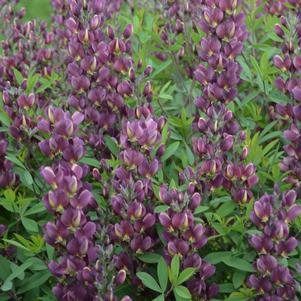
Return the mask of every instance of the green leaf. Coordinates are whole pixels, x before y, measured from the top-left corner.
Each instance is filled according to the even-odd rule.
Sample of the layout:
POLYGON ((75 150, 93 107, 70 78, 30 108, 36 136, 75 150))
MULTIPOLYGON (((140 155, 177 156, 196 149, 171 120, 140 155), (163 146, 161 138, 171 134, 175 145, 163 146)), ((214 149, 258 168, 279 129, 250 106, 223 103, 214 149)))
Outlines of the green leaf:
POLYGON ((160 286, 162 290, 162 292, 166 292, 165 291, 167 287, 168 281, 168 267, 163 257, 161 257, 157 266, 157 273, 159 281, 160 286))
POLYGON ((81 163, 86 164, 93 167, 98 168, 100 168, 100 164, 99 160, 93 159, 95 158, 89 158, 85 157, 81 159, 80 162, 81 163))
POLYGON ((41 202, 28 209, 24 214, 24 216, 27 216, 35 214, 42 212, 46 212, 44 211, 46 210, 44 204, 41 202))
POLYGON ((221 262, 225 259, 230 257, 232 254, 232 252, 228 251, 223 251, 221 252, 215 252, 211 253, 204 257, 204 260, 212 264, 216 264, 221 262))
POLYGON ((40 75, 36 74, 32 76, 28 79, 27 89, 26 87, 26 93, 28 94, 33 91, 33 89, 35 86, 38 80, 39 76, 40 75))
POLYGON ((5 126, 9 127, 11 122, 10 118, 9 117, 6 112, 2 111, 0 111, 0 120, 5 126))
POLYGON ((31 232, 38 232, 38 226, 37 222, 32 219, 30 219, 26 217, 22 216, 21 219, 21 221, 26 230, 27 230, 31 232))
POLYGON ((195 158, 194 160, 194 155, 190 147, 185 143, 186 152, 189 164, 192 165, 193 165, 195 158))
POLYGON ((173 155, 177 150, 180 144, 180 142, 175 142, 170 145, 169 145, 161 158, 162 163, 163 162, 165 161, 173 155))
POLYGON ((234 257, 227 257, 229 258, 224 258, 223 261, 225 264, 236 269, 243 271, 250 272, 254 272, 254 268, 253 268, 252 264, 245 260, 240 258, 234 257))
POLYGON ((234 201, 228 201, 230 202, 226 202, 221 205, 216 212, 216 214, 220 216, 220 217, 224 217, 228 215, 234 211, 236 207, 236 203, 232 202, 234 201))
POLYGON ((223 284, 219 284, 219 292, 222 293, 229 293, 233 292, 234 289, 232 283, 221 283, 223 284))
POLYGON ((22 266, 17 266, 5 281, 1 288, 4 291, 10 290, 11 289, 11 285, 8 283, 10 282, 14 279, 18 277, 28 268, 32 265, 32 262, 26 262, 21 265, 22 266))
POLYGON ((177 285, 179 285, 191 278, 194 273, 195 273, 196 269, 191 267, 188 267, 190 268, 186 268, 184 271, 183 270, 180 274, 177 280, 177 285))
POLYGON ((151 301, 164 301, 165 300, 164 295, 163 293, 162 295, 160 295, 151 301))
POLYGON ((49 271, 44 271, 42 272, 33 274, 32 276, 28 278, 23 281, 21 286, 19 290, 18 289, 17 294, 21 294, 30 290, 36 287, 40 287, 43 284, 50 278, 51 274, 49 271))
POLYGON ((12 162, 16 164, 16 165, 21 167, 22 168, 26 170, 26 168, 23 163, 12 154, 8 154, 6 155, 6 159, 7 159, 12 162))
POLYGON ((0 267, 1 265, 0 279, 4 280, 9 276, 11 272, 10 265, 10 261, 8 260, 4 257, 0 255, 0 267))
POLYGON ((150 289, 158 292, 161 293, 162 291, 160 287, 156 281, 150 274, 143 272, 138 272, 136 275, 142 282, 146 287, 150 289))
POLYGON ((32 185, 33 183, 33 179, 31 175, 28 170, 24 170, 20 172, 17 172, 17 175, 18 173, 21 179, 21 182, 26 186, 28 187, 32 185))
POLYGON ((1 239, 4 241, 17 247, 26 251, 30 251, 29 249, 25 247, 20 243, 16 241, 8 239, 1 239))
POLYGON ((175 286, 177 287, 173 287, 175 288, 173 289, 176 294, 180 297, 185 298, 189 298, 190 300, 191 296, 191 295, 189 291, 186 287, 182 286, 175 286))
POLYGON ((104 139, 105 144, 115 157, 117 157, 119 152, 119 149, 115 140, 109 136, 105 134, 104 139))
POLYGON ((234 292, 226 299, 224 300, 227 301, 245 301, 250 300, 250 297, 245 296, 243 293, 239 292, 234 292))
POLYGON ((242 271, 238 270, 236 270, 233 275, 232 281, 233 283, 234 288, 237 289, 243 284, 246 276, 246 273, 242 271))
POLYGON ((154 68, 155 69, 153 73, 151 75, 152 78, 154 78, 167 68, 169 67, 170 64, 171 66, 172 61, 171 59, 164 62, 165 63, 160 63, 160 65, 159 66, 154 68))
POLYGON ((176 282, 178 278, 180 266, 180 259, 178 255, 175 255, 172 260, 171 264, 170 273, 170 278, 172 279, 170 279, 173 284, 176 283, 176 282))
POLYGON ((39 271, 46 270, 47 268, 47 267, 44 261, 36 257, 32 257, 28 259, 27 262, 31 262, 32 263, 31 270, 34 271, 39 271))
POLYGON ((158 263, 161 257, 160 255, 153 253, 145 253, 143 254, 139 256, 138 255, 139 260, 140 260, 147 263, 158 263))
POLYGON ((18 70, 15 68, 13 68, 13 70, 16 80, 19 86, 20 85, 21 85, 24 79, 22 73, 18 70))
POLYGON ((13 285, 12 281, 8 280, 6 280, 1 287, 1 290, 4 291, 10 291, 12 289, 13 285))
POLYGON ((251 71, 249 67, 242 56, 239 56, 237 59, 241 66, 242 66, 243 70, 243 74, 247 79, 251 80, 253 76, 251 71))
POLYGON ((208 210, 210 208, 207 206, 199 206, 199 208, 198 206, 194 212, 195 215, 199 214, 208 210))
POLYGON ((154 211, 155 213, 159 213, 167 211, 170 207, 170 206, 165 205, 161 205, 156 207, 155 207, 154 211))
POLYGON ((17 208, 15 204, 15 200, 16 196, 14 191, 11 189, 6 189, 3 194, 4 194, 5 199, 0 199, 0 205, 4 207, 7 211, 12 212, 18 211, 17 210, 17 208))
POLYGON ((168 136, 169 130, 168 132, 169 126, 167 121, 164 127, 163 126, 162 134, 161 143, 164 144, 167 142, 168 136))

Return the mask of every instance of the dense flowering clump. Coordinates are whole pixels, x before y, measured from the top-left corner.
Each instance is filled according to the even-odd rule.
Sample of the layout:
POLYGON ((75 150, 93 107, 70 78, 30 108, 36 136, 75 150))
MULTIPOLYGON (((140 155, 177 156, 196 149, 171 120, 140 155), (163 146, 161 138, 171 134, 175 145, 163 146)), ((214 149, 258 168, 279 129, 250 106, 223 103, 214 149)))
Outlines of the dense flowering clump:
POLYGON ((47 30, 47 23, 32 21, 24 22, 23 18, 25 15, 25 7, 18 10, 16 8, 16 3, 20 1, 12 0, 14 1, 3 1, 0 14, 4 24, 1 28, 1 34, 7 38, 1 41, 3 52, 0 58, 1 66, 0 70, 1 80, 1 88, 5 87, 5 81, 9 81, 13 87, 16 80, 14 72, 14 67, 22 74, 24 78, 27 78, 30 71, 34 68, 36 72, 42 75, 49 75, 51 72, 54 64, 49 63, 52 59, 54 54, 50 44, 53 42, 53 33, 47 30))
POLYGON ((301 67, 300 44, 301 39, 300 14, 301 1, 290 1, 290 2, 294 9, 289 10, 287 19, 283 15, 280 19, 280 24, 275 24, 275 31, 278 36, 284 40, 281 49, 283 53, 274 56, 274 65, 283 72, 283 75, 276 79, 275 84, 278 89, 291 97, 292 101, 286 105, 278 104, 276 106, 276 111, 278 115, 288 127, 284 132, 284 138, 288 140, 289 144, 285 145, 284 148, 286 156, 281 163, 281 170, 288 173, 288 174, 285 180, 297 187, 300 187, 301 177, 301 103, 301 81, 299 74, 301 67))
POLYGON ((257 273, 251 275, 248 280, 249 287, 253 288, 257 291, 258 295, 255 300, 264 301, 298 300, 296 295, 297 283, 294 279, 292 272, 289 267, 283 265, 282 259, 287 257, 294 251, 298 244, 297 239, 289 234, 289 224, 301 214, 301 207, 295 203, 297 195, 293 189, 281 195, 276 189, 274 195, 265 195, 255 202, 250 217, 251 221, 258 229, 262 233, 251 236, 250 241, 251 246, 256 250, 258 256, 253 266, 257 273))
MULTIPOLYGON (((1 42, 3 53, 0 58, 0 84, 3 102, 3 108, 8 117, 9 117, 5 125, 9 127, 9 133, 14 139, 3 143, 2 154, 4 158, 4 151, 7 147, 11 150, 18 151, 25 145, 28 149, 28 157, 32 156, 35 151, 37 143, 35 136, 38 116, 37 112, 48 104, 49 98, 53 96, 54 90, 46 89, 52 85, 42 87, 41 77, 49 77, 58 66, 54 63, 55 57, 52 45, 54 37, 52 32, 48 30, 46 22, 24 21, 25 12, 25 8, 17 9, 16 6, 19 1, 2 1, 0 14, 5 25, 1 29, 1 34, 7 38, 1 42)), ((7 172, 8 177, 2 186, 10 185, 15 183, 16 176, 10 171, 13 165, 3 158, 1 165, 3 168, 3 178, 7 172)), ((5 134, 1 134, 3 142, 5 138, 5 134)))
POLYGON ((27 15, 19 0, 0 0, 1 36, 0 63, 0 252, 0 299, 20 300, 57 299, 63 301, 210 300, 251 299, 255 301, 296 301, 300 299, 299 232, 301 208, 297 201, 301 195, 301 0, 260 1, 220 0, 48 0, 52 7, 51 22, 27 21, 27 15), (265 114, 265 100, 277 103, 270 106, 269 116, 277 120, 271 123, 265 114), (270 83, 272 76, 277 76, 274 90, 270 83), (270 184, 285 179, 280 188, 270 184), (252 29, 250 39, 244 22, 252 29), (283 129, 284 139, 279 139, 279 129, 283 129), (239 120, 248 127, 247 132, 242 129, 239 120), (275 27, 276 36, 270 29, 280 17, 275 27), (280 40, 281 46, 277 55, 277 44, 280 40), (272 54, 274 67, 269 59, 272 54))
POLYGON ((180 192, 175 189, 169 190, 163 184, 160 189, 160 200, 170 208, 166 211, 159 214, 159 220, 164 229, 163 236, 166 241, 166 245, 164 249, 164 256, 170 264, 174 255, 179 255, 181 259, 183 269, 190 267, 196 268, 196 272, 192 278, 187 282, 187 286, 193 296, 197 297, 201 297, 205 300, 209 300, 215 296, 218 292, 218 286, 215 284, 208 285, 205 281, 215 273, 215 267, 202 259, 197 251, 202 248, 207 242, 206 228, 200 223, 195 220, 194 213, 195 209, 201 204, 202 199, 200 194, 195 191, 195 185, 191 183, 186 192, 180 192))
MULTIPOLYGON (((111 204, 114 214, 119 217, 119 221, 111 226, 111 237, 115 242, 121 244, 125 251, 115 257, 116 267, 120 269, 126 269, 130 275, 135 275, 135 271, 138 267, 133 254, 137 255, 151 250, 158 242, 158 238, 154 227, 156 220, 156 216, 154 212, 155 202, 152 179, 158 171, 160 164, 158 157, 163 154, 164 146, 160 146, 161 138, 161 134, 165 121, 163 117, 155 118, 153 114, 153 108, 149 105, 143 105, 136 108, 135 116, 124 121, 120 139, 122 150, 120 154, 120 164, 114 171, 115 176, 112 181, 114 192, 111 198, 111 204)), ((136 280, 135 276, 132 281, 136 280)))
POLYGON ((193 137, 193 148, 195 153, 199 158, 195 171, 190 170, 187 174, 196 173, 196 179, 201 178, 201 189, 204 194, 219 187, 223 187, 230 191, 234 200, 239 203, 244 203, 250 200, 252 196, 251 188, 258 182, 255 166, 251 163, 246 165, 245 160, 248 154, 248 147, 240 148, 245 138, 245 133, 241 131, 232 111, 225 105, 234 100, 240 80, 241 66, 234 60, 242 51, 244 40, 248 37, 244 23, 244 13, 238 13, 239 1, 207 1, 205 5, 199 25, 205 34, 201 41, 198 49, 199 57, 202 62, 194 72, 194 77, 201 85, 204 94, 196 99, 196 106, 199 111, 194 128, 201 133, 201 137, 193 137))

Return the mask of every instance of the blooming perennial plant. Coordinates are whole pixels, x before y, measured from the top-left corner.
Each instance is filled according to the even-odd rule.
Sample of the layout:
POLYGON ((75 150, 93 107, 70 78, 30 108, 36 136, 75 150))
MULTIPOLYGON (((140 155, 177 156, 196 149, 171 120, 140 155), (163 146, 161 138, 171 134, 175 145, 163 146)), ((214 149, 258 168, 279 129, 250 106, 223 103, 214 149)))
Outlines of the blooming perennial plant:
POLYGON ((64 301, 199 300, 246 300, 267 301, 300 300, 300 271, 301 249, 299 242, 301 219, 300 193, 301 173, 301 58, 300 54, 301 32, 301 0, 243 2, 239 0, 148 1, 96 0, 48 0, 53 12, 49 22, 36 20, 27 21, 26 11, 17 0, 0 0, 1 27, 0 86, 2 98, 0 105, 0 263, 4 270, 0 274, 0 300, 60 300, 64 301), (275 27, 275 32, 263 37, 251 28, 252 21, 258 27, 275 27), (273 111, 274 122, 259 116, 265 109, 261 97, 273 111), (251 118, 255 128, 243 128, 251 118), (257 73, 257 80, 240 84, 257 73), (257 60, 262 49, 266 53, 257 60))

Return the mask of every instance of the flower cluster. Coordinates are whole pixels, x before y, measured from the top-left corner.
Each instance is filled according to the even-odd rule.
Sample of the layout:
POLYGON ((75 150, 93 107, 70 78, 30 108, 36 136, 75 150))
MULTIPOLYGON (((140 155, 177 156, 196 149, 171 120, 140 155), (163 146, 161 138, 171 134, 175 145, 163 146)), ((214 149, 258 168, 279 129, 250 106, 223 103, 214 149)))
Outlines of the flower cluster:
POLYGON ((194 215, 194 211, 201 203, 202 199, 200 194, 195 191, 195 185, 190 183, 186 192, 180 192, 175 189, 169 190, 164 184, 160 188, 160 199, 165 205, 170 206, 168 210, 159 214, 158 218, 161 224, 164 228, 163 237, 166 242, 166 246, 164 250, 164 256, 169 263, 174 255, 179 255, 182 263, 183 269, 190 267, 197 269, 195 275, 187 282, 187 286, 194 297, 201 297, 205 300, 209 300, 215 296, 218 292, 218 286, 215 284, 208 285, 205 281, 215 273, 215 267, 203 260, 198 253, 198 250, 204 246, 207 242, 206 228, 200 223, 196 222, 194 215))
MULTIPOLYGON (((98 290, 103 293, 104 300, 117 300, 114 293, 116 285, 122 284, 126 278, 125 267, 122 263, 123 253, 115 257, 114 264, 119 271, 115 278, 111 259, 113 248, 106 236, 107 232, 111 234, 111 240, 128 242, 126 233, 129 225, 126 220, 133 221, 133 216, 141 209, 141 216, 135 216, 140 223, 140 228, 136 225, 137 235, 130 244, 133 251, 138 252, 140 247, 148 248, 149 238, 146 234, 143 239, 143 233, 155 223, 155 216, 138 206, 143 206, 144 198, 152 195, 149 177, 155 174, 159 166, 157 160, 149 161, 147 157, 160 139, 160 132, 164 124, 163 120, 156 121, 151 118, 152 108, 142 107, 136 109, 136 120, 133 116, 135 111, 125 105, 125 99, 130 96, 138 100, 144 96, 148 102, 153 97, 150 83, 146 82, 142 91, 140 82, 146 78, 153 69, 148 65, 141 75, 137 75, 131 55, 132 50, 130 38, 133 31, 133 25, 128 25, 125 29, 121 38, 116 37, 114 30, 104 22, 111 17, 114 11, 119 9, 121 1, 71 1, 67 3, 63 1, 54 1, 53 4, 59 15, 55 17, 60 19, 61 28, 55 28, 63 45, 65 38, 68 53, 65 58, 67 65, 67 77, 71 94, 68 101, 69 106, 81 111, 85 117, 85 133, 80 141, 91 145, 95 153, 103 164, 110 155, 109 150, 105 149, 103 142, 103 134, 119 138, 124 150, 120 155, 123 167, 118 168, 111 185, 103 184, 104 198, 108 195, 106 188, 115 190, 116 194, 111 201, 114 212, 124 220, 107 230, 107 219, 111 223, 111 219, 103 216, 102 223, 97 229, 97 235, 101 237, 98 253, 99 257, 98 264, 103 269, 97 277, 109 279, 97 279, 98 290), (128 207, 121 208, 122 193, 133 193, 132 189, 136 191, 139 197, 132 205, 132 215, 128 215, 128 207), (141 153, 137 152, 134 147, 130 147, 129 142, 134 143, 136 138, 141 153), (123 116, 127 117, 124 122, 123 129, 120 134, 121 122, 123 116), (131 178, 134 169, 139 171, 135 177, 131 178), (114 274, 111 282, 109 274, 114 274)), ((63 144, 59 141, 61 137, 53 135, 54 141, 47 140, 43 142, 44 153, 52 156, 52 142, 60 148, 63 144)), ((74 153, 76 162, 79 158, 73 151, 66 153, 62 150, 64 160, 70 160, 69 155, 74 153)), ((97 180, 101 180, 99 170, 94 169, 92 175, 97 180)), ((82 144, 77 141, 74 145, 82 144)), ((142 67, 139 61, 138 68, 142 67)))
POLYGON ((285 12, 286 8, 285 3, 286 5, 287 0, 270 0, 266 3, 264 4, 264 8, 265 12, 272 15, 276 15, 280 16, 285 12))
POLYGON ((206 102, 215 100, 222 103, 226 103, 233 100, 236 95, 236 87, 240 81, 241 66, 234 60, 241 52, 243 48, 243 42, 248 36, 244 23, 244 14, 237 12, 239 1, 226 1, 219 0, 215 1, 210 1, 204 6, 204 10, 199 25, 206 35, 201 41, 199 47, 199 56, 202 61, 209 64, 201 64, 195 73, 196 78, 202 85, 204 89, 204 94, 202 98, 206 102))
POLYGON ((107 243, 106 226, 92 220, 89 212, 93 211, 101 214, 100 209, 91 192, 92 186, 83 180, 89 171, 86 165, 81 165, 77 162, 84 156, 85 150, 84 143, 78 134, 79 126, 85 117, 77 111, 71 115, 61 109, 49 107, 47 111, 47 118, 42 118, 39 122, 38 127, 41 132, 48 134, 49 138, 39 142, 40 149, 47 157, 52 158, 54 162, 52 166, 42 167, 41 173, 45 180, 52 188, 43 198, 44 203, 49 212, 54 215, 55 220, 47 223, 44 227, 44 233, 46 242, 55 248, 58 259, 49 262, 49 269, 60 281, 53 289, 55 296, 60 300, 116 300, 113 293, 115 285, 120 285, 125 279, 121 273, 114 277, 110 275, 114 269, 112 258, 113 247, 107 243), (97 244, 97 237, 100 238, 100 245, 97 244), (104 297, 99 299, 99 293, 104 297))
POLYGON ((18 176, 13 173, 12 169, 13 165, 11 161, 7 160, 5 157, 7 152, 8 142, 4 133, 1 133, 0 136, 0 174, 1 172, 0 179, 0 187, 14 186, 14 185, 18 180, 18 176))
POLYGON ((202 6, 203 0, 183 1, 175 0, 177 1, 165 1, 160 1, 160 6, 158 3, 158 10, 162 16, 160 25, 158 29, 158 34, 164 44, 163 49, 155 53, 156 57, 161 60, 165 60, 169 57, 178 67, 176 68, 177 74, 180 78, 178 84, 182 85, 181 81, 186 74, 191 78, 192 78, 194 68, 197 63, 196 56, 196 48, 192 39, 191 34, 192 32, 196 31, 197 25, 202 12, 203 7, 202 6), (179 66, 184 67, 182 71, 179 66))
POLYGON ((49 268, 52 273, 62 281, 53 290, 55 295, 61 300, 96 300, 97 292, 96 288, 94 284, 99 273, 97 269, 96 260, 98 251, 93 239, 96 232, 96 224, 88 219, 87 212, 89 207, 96 208, 96 204, 91 192, 91 188, 89 184, 83 182, 83 178, 87 172, 86 168, 76 163, 80 160, 84 154, 84 150, 83 141, 77 137, 78 126, 83 121, 83 115, 76 112, 71 116, 67 113, 60 109, 49 107, 47 113, 47 118, 41 119, 38 125, 39 131, 50 134, 50 138, 39 143, 42 153, 53 158, 61 153, 62 159, 54 163, 52 167, 48 166, 42 168, 41 173, 47 184, 51 185, 52 189, 44 196, 43 200, 46 207, 55 217, 54 222, 48 222, 44 227, 45 238, 46 242, 55 248, 59 257, 58 261, 50 261, 49 268))
POLYGON ((258 256, 253 266, 257 273, 251 275, 248 280, 249 287, 254 288, 258 293, 256 300, 260 301, 279 300, 297 300, 296 293, 297 284, 293 277, 292 273, 288 267, 283 265, 281 259, 286 258, 292 253, 299 243, 294 237, 290 235, 289 223, 301 214, 301 207, 295 203, 297 195, 293 189, 281 195, 276 189, 274 195, 265 195, 255 202, 250 217, 251 221, 258 229, 262 233, 251 236, 250 241, 250 245, 258 252, 258 256))
MULTIPOLYGON (((197 127, 202 136, 198 138, 194 137, 192 141, 193 145, 193 149, 199 160, 196 170, 191 173, 196 174, 196 179, 202 192, 207 196, 214 190, 222 186, 231 193, 233 199, 238 203, 242 204, 248 202, 252 196, 251 188, 257 183, 256 166, 252 163, 245 164, 245 160, 248 155, 248 147, 244 146, 242 150, 235 148, 235 145, 242 145, 245 139, 245 132, 238 132, 239 128, 238 124, 234 118, 233 113, 223 105, 220 111, 216 110, 216 106, 212 105, 205 110, 207 117, 200 117, 198 121, 197 127)), ((190 178, 191 171, 188 171, 187 177, 190 178)))
POLYGON ((153 108, 149 105, 143 105, 136 108, 135 116, 129 119, 124 121, 120 139, 120 143, 123 149, 120 154, 121 165, 115 169, 115 175, 112 184, 114 192, 111 198, 111 204, 114 214, 119 217, 119 221, 111 226, 111 236, 112 240, 124 246, 124 252, 116 256, 115 260, 117 268, 126 269, 130 274, 134 274, 136 268, 135 259, 131 254, 139 254, 151 250, 158 241, 154 226, 156 221, 156 216, 154 212, 154 195, 152 179, 158 171, 160 163, 157 157, 163 154, 164 150, 164 146, 160 145, 161 139, 161 134, 165 121, 163 117, 157 118, 153 117, 153 108))
POLYGON ((174 43, 170 39, 174 35, 176 35, 184 32, 188 33, 187 31, 189 27, 194 27, 198 21, 198 17, 201 15, 202 7, 203 0, 183 1, 166 1, 166 0, 161 3, 162 7, 162 11, 164 15, 164 19, 170 21, 162 28, 161 38, 167 45, 171 45, 174 43))
POLYGON ((300 152, 301 144, 300 140, 301 136, 301 80, 298 74, 301 69, 301 58, 299 48, 301 37, 301 28, 299 24, 300 18, 300 10, 299 8, 301 4, 299 1, 291 1, 291 3, 295 9, 290 10, 290 15, 286 18, 282 16, 280 19, 280 24, 276 24, 275 29, 276 34, 283 40, 282 53, 274 56, 274 65, 283 72, 283 76, 277 78, 275 84, 278 89, 284 93, 289 95, 293 101, 286 105, 276 104, 276 111, 278 115, 289 128, 284 131, 284 137, 290 142, 284 148, 286 155, 281 164, 281 170, 288 173, 286 181, 300 188, 301 176, 301 156, 300 152))
POLYGON ((234 60, 242 51, 244 41, 247 37, 246 27, 243 23, 244 17, 243 13, 237 13, 239 1, 207 1, 204 6, 204 10, 199 24, 205 35, 202 39, 199 46, 199 57, 203 63, 198 66, 194 73, 194 78, 202 85, 203 95, 196 99, 196 106, 199 110, 199 115, 196 119, 194 127, 202 136, 193 138, 193 148, 200 161, 196 171, 196 179, 202 178, 201 186, 203 194, 222 186, 230 191, 234 200, 241 204, 250 200, 252 196, 251 188, 257 183, 258 179, 255 172, 255 167, 252 163, 246 164, 244 162, 248 154, 248 147, 235 149, 236 145, 240 147, 245 139, 245 133, 241 131, 232 111, 227 108, 226 104, 230 102, 235 98, 240 78, 241 66, 234 60))
POLYGON ((56 38, 55 42, 60 51, 59 52, 60 61, 63 63, 67 52, 68 52, 68 46, 70 35, 69 29, 64 25, 70 16, 71 18, 74 12, 78 16, 85 14, 89 14, 90 18, 92 15, 87 12, 83 12, 83 9, 90 8, 90 13, 94 12, 99 17, 102 19, 108 19, 112 17, 114 13, 118 12, 122 3, 122 0, 118 0, 110 1, 106 0, 84 1, 78 1, 56 0, 51 0, 51 2, 54 13, 52 17, 52 21, 53 31, 56 38), (71 5, 74 9, 73 12, 70 12, 71 5))
POLYGON ((16 79, 14 73, 14 68, 17 68, 26 79, 29 73, 34 67, 36 72, 44 76, 50 74, 55 64, 49 64, 54 55, 53 50, 50 46, 53 41, 53 33, 47 30, 47 23, 45 22, 38 23, 34 21, 23 22, 23 18, 25 14, 25 8, 21 8, 20 10, 16 10, 16 0, 10 1, 5 0, 2 5, 0 15, 5 25, 1 28, 1 34, 7 38, 2 41, 3 54, 0 59, 1 63, 0 73, 1 75, 1 87, 5 87, 5 81, 9 81, 14 86, 16 79), (9 26, 6 24, 14 24, 9 26))
POLYGON ((95 150, 105 152, 103 141, 103 135, 106 133, 113 137, 118 135, 118 126, 120 123, 121 116, 126 115, 127 111, 125 103, 125 98, 132 95, 135 88, 133 82, 129 79, 135 77, 132 69, 131 46, 130 38, 134 29, 131 24, 126 27, 121 38, 117 37, 112 27, 108 26, 104 22, 108 14, 118 9, 120 5, 120 1, 102 1, 70 1, 67 7, 69 14, 65 21, 65 33, 68 39, 68 55, 66 56, 67 68, 67 78, 71 87, 71 94, 68 100, 69 105, 84 113, 88 130, 85 139, 95 150), (127 78, 124 74, 129 74, 127 78))

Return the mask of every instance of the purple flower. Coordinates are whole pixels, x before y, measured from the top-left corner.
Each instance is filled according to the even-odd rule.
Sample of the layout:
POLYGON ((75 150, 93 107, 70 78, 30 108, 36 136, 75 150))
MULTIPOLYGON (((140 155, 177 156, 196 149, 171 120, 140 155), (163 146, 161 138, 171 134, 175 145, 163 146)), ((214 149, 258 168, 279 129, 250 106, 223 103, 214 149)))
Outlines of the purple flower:
MULTIPOLYGON (((296 197, 296 193, 293 189, 281 195, 275 190, 274 195, 265 195, 255 202, 251 216, 251 220, 256 227, 260 230, 261 234, 252 235, 249 241, 250 245, 256 250, 259 255, 254 263, 256 273, 249 276, 247 283, 249 287, 253 288, 260 294, 264 293, 267 298, 275 297, 282 300, 288 293, 292 301, 296 296, 297 283, 293 278, 292 273, 289 268, 283 266, 281 262, 281 257, 288 257, 291 252, 297 247, 298 241, 293 236, 289 236, 289 223, 301 213, 301 207, 295 203, 296 197), (287 218, 290 211, 294 212, 290 219, 287 218)), ((262 301, 259 295, 255 300, 262 301)))

